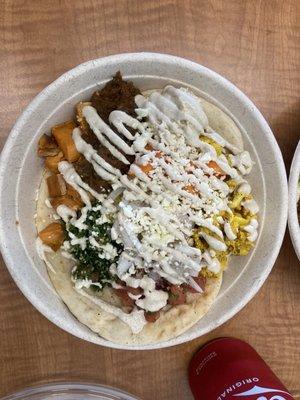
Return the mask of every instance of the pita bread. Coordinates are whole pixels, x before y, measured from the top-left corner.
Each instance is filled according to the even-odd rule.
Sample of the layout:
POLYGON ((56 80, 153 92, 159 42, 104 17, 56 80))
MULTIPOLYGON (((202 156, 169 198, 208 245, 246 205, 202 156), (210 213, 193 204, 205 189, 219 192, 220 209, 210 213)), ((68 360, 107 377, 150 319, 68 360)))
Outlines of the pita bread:
MULTIPOLYGON (((186 304, 175 306, 161 312, 160 318, 155 323, 147 323, 141 332, 137 334, 133 334, 130 328, 117 317, 104 311, 88 298, 79 294, 75 289, 71 279, 71 271, 74 264, 72 260, 65 258, 60 251, 56 253, 47 253, 47 258, 54 270, 48 269, 48 273, 55 289, 66 305, 76 318, 95 332, 106 339, 114 342, 134 345, 155 343, 168 340, 177 336, 189 329, 204 316, 212 305, 221 287, 222 277, 208 279, 204 294, 188 294, 186 304)), ((208 117, 210 126, 232 144, 242 150, 243 144, 241 132, 229 116, 217 107, 203 99, 200 100, 208 117)), ((45 204, 45 200, 48 196, 46 181, 49 172, 44 171, 37 201, 37 213, 36 224, 38 232, 54 220, 51 211, 45 204)), ((119 299, 114 295, 111 289, 106 288, 100 294, 90 291, 93 296, 97 296, 115 306, 121 306, 119 299)))

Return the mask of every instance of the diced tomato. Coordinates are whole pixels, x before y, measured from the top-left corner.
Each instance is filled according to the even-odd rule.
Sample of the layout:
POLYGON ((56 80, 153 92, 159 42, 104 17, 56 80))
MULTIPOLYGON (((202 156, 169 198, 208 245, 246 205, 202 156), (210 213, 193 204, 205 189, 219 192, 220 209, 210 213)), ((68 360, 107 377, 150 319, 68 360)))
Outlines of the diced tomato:
POLYGON ((126 282, 123 281, 118 278, 117 277, 116 283, 122 286, 123 288, 121 289, 125 290, 133 295, 139 295, 143 293, 143 289, 139 287, 138 288, 134 288, 126 285, 126 282))
POLYGON ((154 323, 160 316, 160 311, 154 312, 146 312, 145 310, 144 314, 146 321, 150 323, 154 323))
POLYGON ((114 289, 115 294, 121 299, 122 304, 124 307, 128 307, 132 309, 133 308, 135 303, 134 300, 135 299, 130 298, 126 289, 114 289))
POLYGON ((220 176, 226 176, 226 174, 219 166, 215 161, 212 160, 208 162, 207 166, 210 168, 214 169, 215 173, 215 175, 220 176))
MULTIPOLYGON (((200 275, 197 277, 193 277, 194 280, 203 291, 205 290, 206 278, 204 276, 200 275)), ((186 290, 190 292, 191 293, 198 293, 193 287, 189 285, 185 285, 186 290)))
POLYGON ((169 282, 163 278, 161 277, 157 274, 157 276, 155 280, 156 281, 156 285, 155 286, 156 290, 160 290, 167 291, 167 290, 169 286, 169 282))
POLYGON ((184 304, 186 301, 186 295, 185 291, 183 287, 178 285, 171 285, 170 288, 169 292, 169 296, 168 303, 173 306, 178 305, 184 304))

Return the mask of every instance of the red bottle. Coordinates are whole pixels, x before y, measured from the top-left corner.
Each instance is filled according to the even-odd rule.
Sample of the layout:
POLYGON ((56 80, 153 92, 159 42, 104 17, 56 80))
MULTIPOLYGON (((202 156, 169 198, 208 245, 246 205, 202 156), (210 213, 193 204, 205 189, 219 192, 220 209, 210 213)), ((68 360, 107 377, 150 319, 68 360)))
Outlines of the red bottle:
POLYGON ((294 399, 284 386, 254 349, 248 344, 240 340, 232 338, 220 338, 210 342, 199 351, 196 354, 191 361, 189 369, 189 381, 195 400, 289 400, 294 399))

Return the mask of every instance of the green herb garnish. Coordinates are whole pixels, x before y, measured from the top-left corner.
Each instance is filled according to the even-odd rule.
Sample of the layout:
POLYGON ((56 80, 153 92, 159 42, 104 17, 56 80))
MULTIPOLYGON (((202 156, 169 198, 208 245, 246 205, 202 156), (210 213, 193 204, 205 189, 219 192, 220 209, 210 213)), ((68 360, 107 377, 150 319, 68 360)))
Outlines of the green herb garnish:
MULTIPOLYGON (((111 234, 112 222, 99 223, 99 219, 101 216, 101 211, 96 209, 99 203, 95 202, 91 210, 88 211, 86 219, 84 223, 87 227, 84 229, 79 229, 75 226, 71 224, 66 226, 67 238, 70 244, 69 252, 78 262, 72 273, 74 279, 86 280, 90 280, 94 283, 100 283, 101 287, 107 285, 110 281, 114 279, 109 270, 112 263, 116 262, 122 250, 122 246, 111 239, 111 234), (116 250, 117 255, 113 258, 108 259, 104 258, 104 250, 100 247, 94 246, 89 239, 91 236, 97 244, 101 246, 111 244, 116 250), (85 238, 86 247, 83 249, 80 244, 71 244, 72 236, 73 235, 80 239, 85 238)), ((95 289, 99 289, 99 285, 92 285, 95 289)))

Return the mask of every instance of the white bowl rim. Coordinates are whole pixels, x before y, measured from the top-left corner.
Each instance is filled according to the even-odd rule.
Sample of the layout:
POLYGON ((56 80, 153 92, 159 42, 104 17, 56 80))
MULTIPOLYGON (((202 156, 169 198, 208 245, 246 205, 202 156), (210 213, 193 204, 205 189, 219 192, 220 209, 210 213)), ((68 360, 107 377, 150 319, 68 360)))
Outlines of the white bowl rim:
MULTIPOLYGON (((140 61, 145 59, 162 61, 171 63, 178 62, 192 69, 200 71, 220 82, 229 90, 234 93, 247 108, 251 108, 253 113, 263 128, 264 134, 267 135, 273 151, 276 153, 281 191, 281 196, 284 205, 288 203, 288 189, 285 166, 279 146, 268 124, 253 102, 239 89, 230 81, 212 70, 202 65, 190 60, 180 57, 168 54, 149 52, 138 52, 134 53, 121 53, 87 61, 67 71, 43 89, 27 106, 19 117, 11 130, 3 149, 0 158, 0 191, 4 184, 4 176, 3 172, 15 139, 16 133, 26 119, 39 104, 45 96, 54 91, 63 82, 67 80, 74 79, 91 66, 96 65, 99 67, 108 63, 119 62, 123 62, 129 59, 134 59, 140 61)), ((280 250, 286 229, 288 213, 287 207, 283 207, 277 228, 277 234, 274 240, 272 253, 264 267, 264 275, 253 285, 252 290, 246 293, 241 301, 216 321, 211 323, 207 329, 202 330, 201 336, 208 333, 232 318, 236 314, 251 300, 261 287, 267 278, 276 260, 280 250)), ((13 260, 11 257, 11 252, 4 246, 4 227, 1 222, 1 203, 0 206, 0 238, 0 249, 7 267, 16 284, 24 295, 40 313, 53 323, 65 331, 84 340, 94 342, 83 334, 75 333, 66 328, 64 321, 58 320, 55 313, 50 310, 29 290, 24 282, 18 278, 13 266, 13 260)), ((137 346, 123 345, 109 341, 101 344, 106 347, 130 350, 148 350, 174 346, 194 339, 200 336, 197 332, 193 332, 188 339, 182 338, 181 335, 169 341, 156 343, 148 345, 137 346)))
POLYGON ((300 141, 299 141, 293 158, 290 170, 289 183, 289 201, 288 222, 289 230, 291 238, 294 248, 299 260, 300 260, 300 229, 298 216, 297 211, 297 196, 298 184, 300 177, 300 141))

